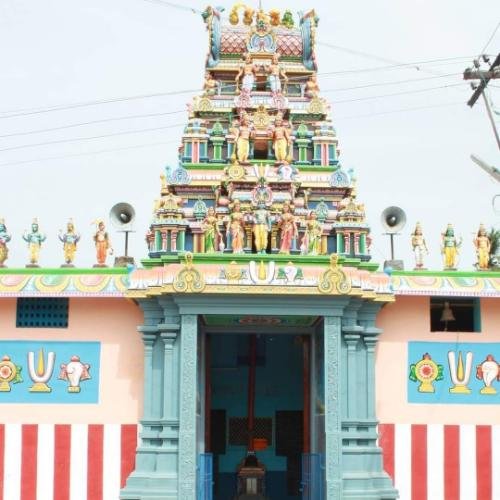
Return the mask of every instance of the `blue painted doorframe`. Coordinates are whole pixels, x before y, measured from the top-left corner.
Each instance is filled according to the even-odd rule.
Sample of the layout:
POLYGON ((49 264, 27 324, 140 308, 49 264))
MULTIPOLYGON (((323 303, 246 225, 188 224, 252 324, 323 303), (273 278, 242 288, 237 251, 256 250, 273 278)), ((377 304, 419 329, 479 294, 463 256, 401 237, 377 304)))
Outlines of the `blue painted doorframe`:
POLYGON ((376 443, 375 386, 375 347, 380 330, 375 327, 375 319, 381 304, 347 296, 299 296, 295 297, 243 295, 174 294, 138 300, 144 314, 144 324, 138 327, 144 342, 144 416, 142 422, 141 443, 137 450, 136 466, 120 496, 121 500, 196 500, 198 448, 196 417, 198 360, 197 353, 198 315, 238 315, 281 316, 285 310, 288 315, 321 317, 320 327, 324 345, 324 366, 325 490, 324 497, 317 500, 379 499, 390 500, 398 496, 388 476, 383 470, 381 452, 376 443))

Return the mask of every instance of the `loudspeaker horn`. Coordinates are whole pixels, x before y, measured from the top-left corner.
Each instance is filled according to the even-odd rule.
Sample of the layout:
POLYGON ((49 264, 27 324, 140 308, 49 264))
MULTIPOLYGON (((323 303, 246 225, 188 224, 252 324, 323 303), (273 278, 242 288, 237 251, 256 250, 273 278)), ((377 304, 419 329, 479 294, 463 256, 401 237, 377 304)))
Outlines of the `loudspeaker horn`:
POLYGON ((403 209, 399 207, 394 206, 390 206, 383 210, 381 217, 381 221, 382 225, 388 234, 395 234, 399 231, 405 226, 406 222, 406 215, 403 209))
POLYGON ((120 231, 124 232, 128 232, 132 231, 132 225, 135 218, 135 211, 133 207, 129 203, 121 202, 116 204, 111 208, 109 216, 111 221, 114 227, 120 231))

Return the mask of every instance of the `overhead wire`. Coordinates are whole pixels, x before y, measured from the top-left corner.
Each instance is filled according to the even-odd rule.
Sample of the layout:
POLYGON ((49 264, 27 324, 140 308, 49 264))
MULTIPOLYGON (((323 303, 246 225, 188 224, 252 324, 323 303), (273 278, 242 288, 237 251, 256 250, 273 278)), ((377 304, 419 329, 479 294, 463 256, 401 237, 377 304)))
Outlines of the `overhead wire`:
POLYGON ((461 82, 459 83, 446 85, 433 87, 429 87, 425 88, 399 92, 395 93, 379 95, 375 96, 369 96, 357 98, 349 99, 338 101, 332 101, 332 104, 336 104, 374 99, 389 97, 409 94, 418 93, 440 89, 455 87, 462 85, 466 82, 461 82))
POLYGON ((368 88, 372 87, 410 83, 429 80, 453 76, 460 76, 462 73, 450 73, 445 75, 434 76, 412 79, 401 80, 388 82, 382 82, 363 85, 351 87, 324 89, 321 90, 322 93, 327 92, 336 92, 354 90, 368 88))
MULTIPOLYGON (((65 104, 43 107, 44 106, 0 111, 0 120, 3 119, 47 113, 97 105, 120 102, 143 99, 198 93, 202 90, 199 88, 195 89, 189 89, 160 92, 118 97, 65 104)), ((451 58, 445 58, 416 61, 408 63, 401 63, 375 67, 353 68, 355 69, 326 72, 318 72, 317 75, 323 77, 331 75, 338 75, 365 72, 379 71, 416 66, 425 64, 440 63, 437 65, 446 65, 446 61, 454 61, 457 59, 466 59, 466 57, 455 57, 451 58)), ((298 76, 296 77, 290 77, 288 81, 306 81, 309 76, 298 76)), ((444 75, 435 75, 439 77, 444 75)))
POLYGON ((41 161, 47 161, 71 158, 76 157, 84 156, 88 156, 105 153, 127 150, 142 148, 147 147, 151 147, 170 144, 178 142, 178 140, 168 140, 159 142, 142 144, 131 146, 122 147, 116 148, 112 148, 94 151, 79 153, 62 155, 39 158, 9 162, 0 163, 0 167, 17 165, 36 162, 41 161))
MULTIPOLYGON (((71 142, 99 139, 109 137, 160 130, 178 127, 186 125, 182 123, 157 127, 118 132, 87 137, 71 138, 21 145, 0 148, 0 152, 16 150, 27 148, 44 146, 48 145, 71 142)), ((418 93, 448 88, 464 85, 465 83, 461 81, 460 83, 437 86, 420 89, 416 89, 393 93, 385 94, 333 101, 331 103, 336 105, 345 103, 369 100, 418 93)))
POLYGON ((70 104, 28 109, 29 110, 20 110, 20 112, 15 111, 11 112, 5 111, 0 111, 0 114, 8 114, 5 116, 0 116, 0 119, 32 115, 51 112, 90 106, 104 104, 134 100, 168 96, 201 92, 200 89, 192 89, 188 90, 181 90, 165 92, 138 95, 90 101, 76 103, 70 104))
POLYGON ((500 21, 499 21, 485 45, 479 55, 480 56, 484 54, 487 48, 493 39, 500 26, 500 21))
POLYGON ((0 152, 10 151, 15 150, 27 148, 43 146, 63 143, 83 141, 98 139, 117 136, 124 135, 146 132, 161 130, 178 127, 185 126, 184 122, 178 124, 174 124, 158 127, 149 128, 143 129, 139 129, 128 131, 123 131, 114 133, 104 134, 93 136, 74 138, 63 139, 51 141, 48 141, 37 143, 12 146, 0 149, 0 152))
POLYGON ((390 114, 394 114, 406 112, 416 111, 428 109, 446 107, 458 105, 462 106, 464 102, 460 101, 445 103, 404 108, 393 110, 378 112, 346 116, 339 115, 335 115, 335 119, 347 119, 362 118, 383 115, 390 114))
POLYGON ((172 111, 157 113, 130 115, 118 117, 95 120, 71 124, 63 125, 61 126, 34 130, 22 132, 17 132, 0 135, 0 138, 7 138, 17 136, 29 135, 49 132, 84 126, 123 120, 141 118, 145 118, 177 114, 186 112, 186 110, 175 110, 177 111, 172 111))

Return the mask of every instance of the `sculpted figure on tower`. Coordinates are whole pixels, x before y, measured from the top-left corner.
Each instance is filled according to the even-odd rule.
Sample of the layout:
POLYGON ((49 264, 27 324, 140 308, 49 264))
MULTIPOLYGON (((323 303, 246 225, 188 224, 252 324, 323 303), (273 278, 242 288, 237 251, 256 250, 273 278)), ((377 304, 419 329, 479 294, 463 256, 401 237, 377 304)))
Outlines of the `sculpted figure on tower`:
POLYGON ((7 244, 11 239, 11 235, 7 233, 7 229, 5 225, 4 219, 0 219, 0 268, 5 267, 4 263, 8 257, 8 251, 7 244))
POLYGON ((477 259, 477 268, 480 270, 489 270, 489 262, 491 247, 491 241, 486 232, 485 226, 481 224, 474 240, 474 244, 476 251, 477 259))
POLYGON ((26 267, 38 267, 39 256, 41 247, 46 238, 45 234, 44 234, 39 231, 39 227, 37 219, 33 219, 31 228, 31 232, 24 231, 23 238, 28 244, 29 252, 29 263, 26 267))
POLYGON ((236 155, 237 160, 241 163, 247 163, 249 155, 250 149, 250 140, 252 131, 249 119, 247 114, 243 113, 241 117, 239 126, 234 128, 235 139, 236 155))
POLYGON ((281 113, 277 113, 273 129, 271 134, 273 143, 273 147, 275 156, 277 162, 283 162, 291 160, 289 153, 289 149, 291 145, 291 137, 289 129, 284 125, 283 116, 281 113))

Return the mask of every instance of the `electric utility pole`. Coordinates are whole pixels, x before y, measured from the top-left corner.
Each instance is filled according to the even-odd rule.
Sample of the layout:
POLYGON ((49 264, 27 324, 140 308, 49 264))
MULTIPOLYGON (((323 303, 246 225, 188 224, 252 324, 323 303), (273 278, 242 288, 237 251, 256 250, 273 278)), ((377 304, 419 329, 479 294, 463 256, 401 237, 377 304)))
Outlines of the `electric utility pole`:
MULTIPOLYGON (((500 79, 500 52, 487 70, 481 69, 481 59, 474 59, 474 69, 468 68, 465 70, 463 76, 464 80, 479 80, 479 85, 472 83, 471 84, 474 91, 471 97, 467 103, 470 107, 473 107, 479 97, 482 95, 484 100, 489 118, 494 132, 498 147, 500 148, 500 138, 492 112, 490 104, 484 92, 488 84, 491 79, 500 79)), ((483 54, 482 59, 484 63, 489 64, 490 58, 483 54)))

